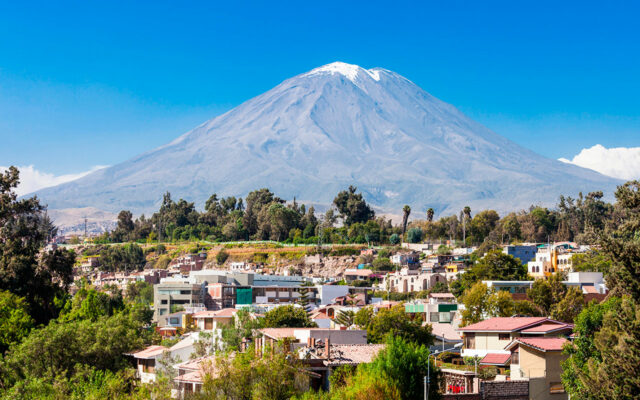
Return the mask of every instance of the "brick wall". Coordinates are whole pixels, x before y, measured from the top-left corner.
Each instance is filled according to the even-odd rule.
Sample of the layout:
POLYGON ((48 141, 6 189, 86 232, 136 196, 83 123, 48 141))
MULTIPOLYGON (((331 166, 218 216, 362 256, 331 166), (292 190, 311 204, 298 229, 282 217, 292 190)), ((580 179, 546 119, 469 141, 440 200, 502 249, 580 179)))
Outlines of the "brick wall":
POLYGON ((520 400, 528 400, 529 396, 529 380, 522 380, 518 381, 482 381, 480 391, 484 400, 497 400, 501 399, 520 400))

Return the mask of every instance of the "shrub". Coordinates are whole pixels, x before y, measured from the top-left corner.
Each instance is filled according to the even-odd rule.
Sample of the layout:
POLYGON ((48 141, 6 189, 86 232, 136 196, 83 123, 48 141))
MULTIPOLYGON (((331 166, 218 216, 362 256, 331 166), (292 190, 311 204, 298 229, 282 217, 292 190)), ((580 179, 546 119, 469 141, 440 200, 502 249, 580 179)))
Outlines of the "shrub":
POLYGON ((410 228, 407 234, 407 238, 410 243, 418 243, 422 241, 423 237, 423 233, 422 229, 418 228, 410 228))
POLYGON ((224 249, 222 249, 217 253, 216 258, 217 263, 220 265, 224 264, 224 262, 228 259, 229 255, 224 249))

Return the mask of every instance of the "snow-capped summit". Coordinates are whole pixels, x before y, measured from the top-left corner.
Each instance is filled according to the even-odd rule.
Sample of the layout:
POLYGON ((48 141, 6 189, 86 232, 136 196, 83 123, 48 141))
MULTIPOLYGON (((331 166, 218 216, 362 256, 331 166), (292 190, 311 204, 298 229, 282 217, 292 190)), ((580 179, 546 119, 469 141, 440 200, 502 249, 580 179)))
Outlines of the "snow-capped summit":
POLYGON ((465 116, 454 107, 435 98, 401 75, 381 68, 368 69, 343 63, 332 63, 286 80, 274 88, 199 126, 168 144, 117 165, 98 171, 78 180, 37 192, 53 209, 92 206, 108 211, 128 209, 136 213, 156 210, 165 191, 202 205, 211 194, 244 196, 251 190, 267 187, 283 198, 329 204, 337 192, 355 184, 370 202, 384 210, 396 212, 405 204, 411 205, 417 215, 431 206, 439 213, 456 213, 467 204, 475 210, 489 208, 504 211, 527 207, 532 204, 554 204, 560 194, 612 189, 617 182, 596 172, 542 157, 500 136, 465 116))
POLYGON ((332 74, 340 74, 346 77, 354 83, 357 79, 359 74, 365 74, 378 82, 380 79, 380 69, 375 69, 367 70, 359 66, 342 62, 334 62, 329 64, 316 68, 304 75, 311 76, 317 74, 327 73, 332 74))

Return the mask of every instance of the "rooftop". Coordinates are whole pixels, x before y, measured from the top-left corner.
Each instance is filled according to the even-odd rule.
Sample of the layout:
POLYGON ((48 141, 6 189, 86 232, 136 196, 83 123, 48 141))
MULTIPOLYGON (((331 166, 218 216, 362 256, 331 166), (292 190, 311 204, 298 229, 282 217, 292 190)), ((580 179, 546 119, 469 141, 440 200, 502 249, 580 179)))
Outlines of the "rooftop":
POLYGON ((530 333, 534 334, 538 333, 542 334, 543 333, 547 333, 560 330, 568 329, 572 329, 573 325, 569 324, 559 323, 545 323, 529 328, 522 330, 521 333, 530 333))
POLYGON ((509 360, 511 356, 511 354, 488 353, 480 362, 480 364, 489 365, 506 365, 506 364, 509 360))
POLYGON ((458 329, 463 332, 485 331, 502 332, 509 332, 518 331, 551 320, 545 317, 495 317, 458 329))
POLYGON ((165 350, 169 349, 164 346, 154 345, 146 348, 140 351, 129 354, 132 356, 139 359, 147 359, 154 358, 159 355, 161 355, 165 350))
POLYGON ((543 352, 552 351, 562 351, 564 345, 568 340, 564 338, 546 337, 526 338, 520 337, 510 343, 506 348, 508 350, 512 348, 517 345, 527 346, 543 352))
POLYGON ((214 317, 221 318, 232 318, 237 311, 235 308, 226 308, 216 311, 201 311, 193 314, 193 318, 210 318, 214 317))
POLYGON ((451 293, 431 293, 430 292, 429 297, 434 298, 455 298, 455 296, 451 293))

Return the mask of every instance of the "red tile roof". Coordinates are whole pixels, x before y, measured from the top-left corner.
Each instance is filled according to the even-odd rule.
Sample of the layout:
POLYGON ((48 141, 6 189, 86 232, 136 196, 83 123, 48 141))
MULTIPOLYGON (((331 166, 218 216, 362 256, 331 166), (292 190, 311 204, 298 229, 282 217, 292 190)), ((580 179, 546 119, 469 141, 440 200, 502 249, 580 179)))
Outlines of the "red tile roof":
POLYGON ((495 317, 458 329, 464 332, 484 331, 505 332, 509 332, 518 331, 540 323, 548 321, 548 318, 542 317, 495 317))
POLYGON ((429 297, 434 298, 455 298, 455 296, 451 293, 431 293, 430 292, 429 297))
POLYGON ((511 354, 488 353, 480 362, 480 364, 493 365, 506 365, 509 360, 511 356, 511 354))
POLYGON ((560 330, 568 329, 572 329, 573 325, 570 324, 545 322, 545 323, 529 328, 522 330, 521 333, 545 333, 560 330))
POLYGON ((153 345, 155 346, 150 346, 140 351, 129 354, 132 356, 139 359, 147 359, 154 358, 157 356, 162 354, 165 350, 169 350, 166 346, 153 345))
POLYGON ((299 328, 264 328, 259 331, 266 336, 270 337, 274 339, 279 339, 290 338, 294 337, 294 331, 299 328))
POLYGON ((198 370, 196 371, 188 372, 188 373, 181 375, 177 376, 174 380, 175 382, 194 383, 203 383, 203 376, 202 371, 198 370))
POLYGON ((528 338, 520 337, 515 340, 507 346, 507 350, 511 348, 518 344, 524 346, 531 347, 538 350, 546 352, 547 351, 561 351, 564 345, 568 340, 564 338, 544 337, 528 338))
POLYGON ((235 308, 226 308, 221 310, 215 311, 201 311, 193 314, 193 318, 210 318, 214 317, 221 318, 232 318, 237 311, 235 308))

